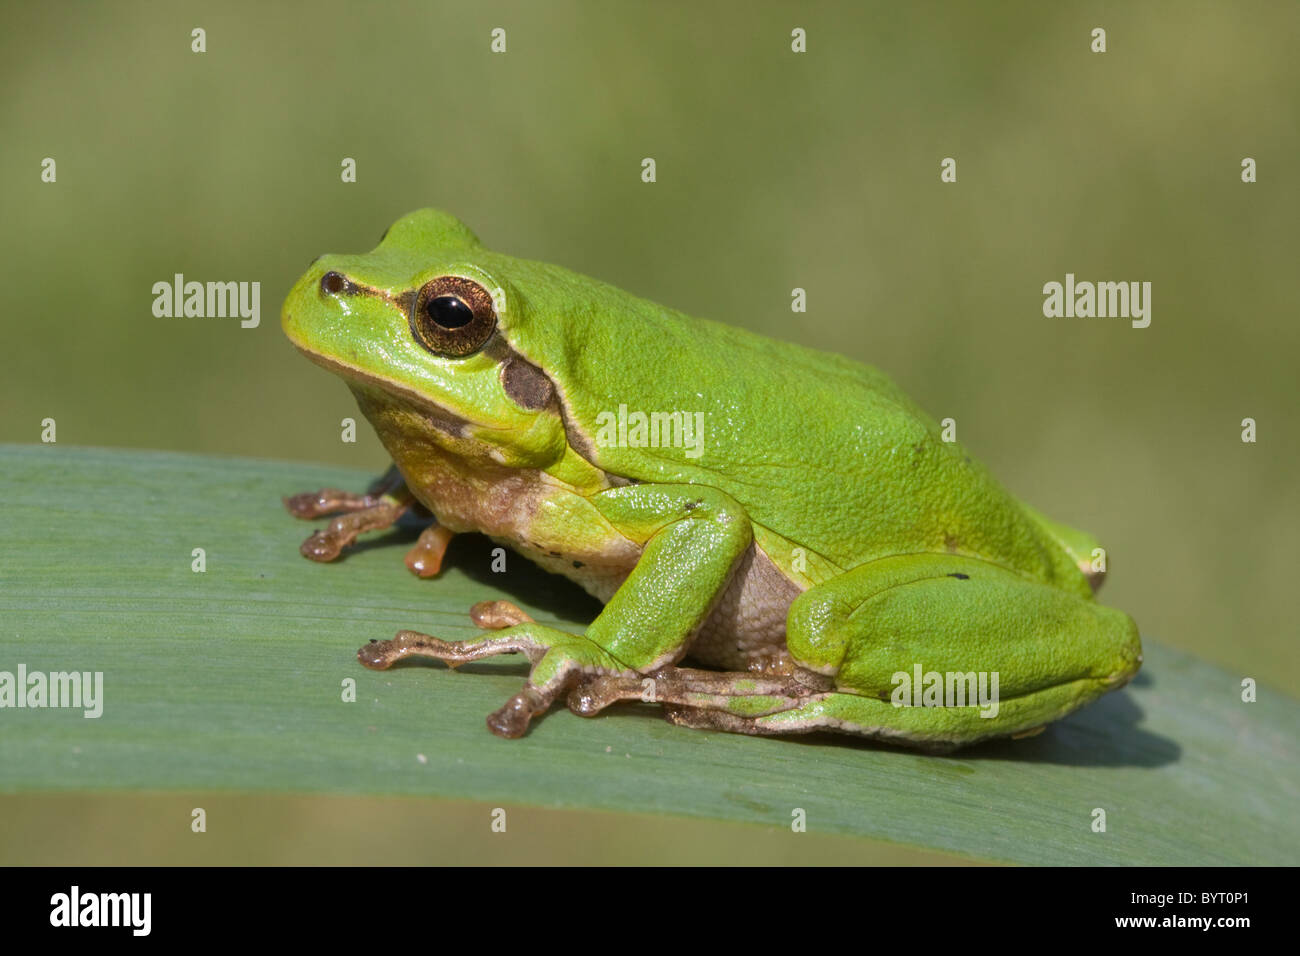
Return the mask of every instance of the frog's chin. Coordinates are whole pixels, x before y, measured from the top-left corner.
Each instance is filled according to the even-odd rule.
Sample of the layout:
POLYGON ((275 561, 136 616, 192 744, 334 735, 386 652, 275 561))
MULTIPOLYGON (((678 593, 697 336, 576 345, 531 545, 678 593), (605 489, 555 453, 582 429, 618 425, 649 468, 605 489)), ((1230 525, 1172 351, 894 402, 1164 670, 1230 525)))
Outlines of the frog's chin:
POLYGON ((453 437, 462 438, 466 436, 466 430, 476 424, 432 401, 426 396, 390 379, 379 377, 314 351, 295 341, 294 345, 300 352, 314 363, 342 377, 360 401, 364 392, 375 392, 396 399, 420 412, 431 425, 453 437))

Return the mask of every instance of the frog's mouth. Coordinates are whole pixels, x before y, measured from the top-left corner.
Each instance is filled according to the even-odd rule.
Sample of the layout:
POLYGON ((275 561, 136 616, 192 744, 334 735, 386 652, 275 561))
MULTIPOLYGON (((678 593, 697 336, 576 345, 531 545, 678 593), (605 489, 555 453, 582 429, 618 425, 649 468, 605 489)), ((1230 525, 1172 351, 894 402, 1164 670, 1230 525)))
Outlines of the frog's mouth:
POLYGON ((429 424, 452 437, 467 438, 467 429, 477 424, 452 412, 423 395, 393 380, 374 375, 316 352, 291 339, 297 350, 314 363, 342 377, 355 392, 355 386, 370 387, 398 398, 413 408, 428 420, 429 424))

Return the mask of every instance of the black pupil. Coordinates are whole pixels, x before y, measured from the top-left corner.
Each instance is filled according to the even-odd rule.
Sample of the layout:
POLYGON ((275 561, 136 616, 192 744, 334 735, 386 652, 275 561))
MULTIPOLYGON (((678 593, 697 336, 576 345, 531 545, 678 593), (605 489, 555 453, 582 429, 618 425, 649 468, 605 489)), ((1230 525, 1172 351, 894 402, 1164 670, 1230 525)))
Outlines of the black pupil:
POLYGON ((454 296, 440 296, 429 301, 426 307, 426 311, 430 318, 439 326, 446 329, 453 329, 460 328, 470 323, 473 318, 473 312, 463 301, 454 296))

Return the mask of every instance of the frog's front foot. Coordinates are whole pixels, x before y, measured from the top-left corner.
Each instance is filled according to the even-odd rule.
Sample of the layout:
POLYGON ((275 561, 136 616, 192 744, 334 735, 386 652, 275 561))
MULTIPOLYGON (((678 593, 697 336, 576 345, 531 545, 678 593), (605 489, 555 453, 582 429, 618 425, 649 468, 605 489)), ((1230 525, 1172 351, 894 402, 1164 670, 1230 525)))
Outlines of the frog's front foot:
MULTIPOLYGON (((364 532, 384 529, 393 525, 410 506, 411 502, 381 498, 376 501, 366 496, 352 496, 351 504, 360 504, 355 510, 335 516, 323 531, 316 531, 300 545, 300 554, 319 563, 333 561, 364 532)), ((339 505, 339 499, 325 499, 331 489, 285 498, 286 508, 295 516, 304 518, 315 517, 321 502, 328 501, 328 505, 339 505)))
MULTIPOLYGON (((282 499, 288 513, 304 521, 334 515, 325 530, 315 532, 301 544, 299 553, 317 562, 333 561, 364 532, 389 528, 417 504, 396 467, 391 468, 371 485, 363 495, 332 488, 327 488, 296 494, 282 499)), ((421 578, 438 574, 451 532, 435 523, 425 530, 406 556, 407 567, 421 578)))
MULTIPOLYGON (((358 659, 367 668, 383 670, 410 656, 441 660, 450 667, 502 654, 522 653, 528 657, 532 665, 530 676, 523 689, 487 718, 488 729, 499 736, 512 738, 524 735, 532 719, 548 710, 555 700, 586 676, 618 674, 630 680, 634 675, 588 638, 570 634, 529 620, 465 641, 447 641, 414 631, 401 631, 392 640, 371 642, 358 650, 358 659)), ((506 604, 508 610, 484 611, 488 618, 500 623, 502 618, 491 618, 494 613, 515 617, 524 613, 512 605, 506 604)))

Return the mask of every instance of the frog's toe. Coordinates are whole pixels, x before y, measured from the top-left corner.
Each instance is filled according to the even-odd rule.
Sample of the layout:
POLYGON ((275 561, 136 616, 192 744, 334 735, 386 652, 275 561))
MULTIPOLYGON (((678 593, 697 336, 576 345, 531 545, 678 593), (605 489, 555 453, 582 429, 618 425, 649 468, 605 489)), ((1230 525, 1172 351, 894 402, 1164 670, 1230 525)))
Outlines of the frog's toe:
POLYGON ((412 573, 421 578, 435 577, 440 573, 448 545, 454 535, 449 529, 435 523, 428 526, 421 533, 415 545, 410 548, 405 557, 405 564, 412 573))
POLYGON ((490 630, 498 630, 533 621, 529 615, 509 600, 481 601, 472 606, 469 613, 472 621, 479 628, 490 630))
POLYGON ((295 517, 304 520, 311 520, 333 512, 335 503, 348 494, 337 489, 321 489, 316 491, 303 492, 281 498, 282 502, 288 512, 295 517))
POLYGON ((618 701, 640 699, 643 694, 643 678, 639 675, 598 674, 582 676, 570 691, 566 699, 566 705, 571 712, 579 716, 592 717, 618 701))
POLYGON ((388 651, 387 647, 391 642, 387 641, 381 642, 373 640, 357 651, 357 656, 360 663, 371 669, 385 669, 392 663, 388 658, 388 651))
POLYGON ((372 641, 357 650, 358 661, 369 669, 384 670, 408 656, 421 656, 438 657, 438 645, 444 643, 430 636, 411 631, 401 631, 392 640, 372 641))
POLYGON ((405 630, 397 633, 393 639, 385 641, 374 641, 357 650, 358 661, 368 668, 382 670, 407 657, 422 657, 440 660, 453 668, 461 664, 500 654, 525 653, 531 658, 540 656, 545 650, 519 635, 492 635, 469 641, 447 641, 419 632, 405 630))
POLYGON ((338 558, 343 546, 327 532, 316 531, 300 545, 300 553, 311 560, 319 562, 328 562, 338 558))
POLYGON ((526 686, 522 691, 511 698, 507 703, 487 717, 486 723, 491 732, 498 736, 511 739, 523 737, 533 717, 540 714, 549 708, 551 700, 530 686, 526 686))
POLYGON ((535 666, 528 682, 520 692, 487 718, 487 725, 494 734, 508 738, 522 737, 532 719, 545 713, 558 698, 568 692, 567 703, 571 711, 582 716, 590 716, 617 700, 625 699, 627 695, 620 692, 634 675, 604 675, 589 672, 593 662, 581 656, 572 656, 552 650, 535 666))
POLYGON ((305 520, 311 520, 333 514, 354 512, 372 507, 378 502, 378 498, 369 494, 356 494, 333 488, 323 488, 318 490, 299 493, 281 498, 286 510, 295 517, 305 520))

